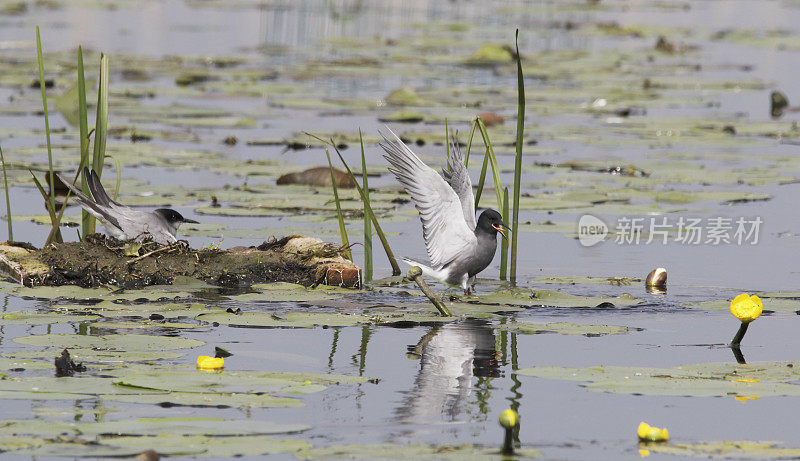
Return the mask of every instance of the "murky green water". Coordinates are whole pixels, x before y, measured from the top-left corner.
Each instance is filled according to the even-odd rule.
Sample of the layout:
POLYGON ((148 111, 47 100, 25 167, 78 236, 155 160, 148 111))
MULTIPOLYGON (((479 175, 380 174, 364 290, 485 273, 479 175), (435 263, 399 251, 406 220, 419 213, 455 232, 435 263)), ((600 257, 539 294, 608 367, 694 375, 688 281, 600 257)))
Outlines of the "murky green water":
MULTIPOLYGON (((496 296, 497 262, 483 273, 475 304, 453 306, 461 320, 439 323, 411 285, 344 294, 295 292, 269 303, 269 294, 240 297, 207 289, 125 294, 152 302, 132 304, 100 291, 102 303, 68 300, 2 286, 5 318, 0 319, 3 415, 0 448, 24 457, 132 454, 149 448, 176 455, 217 457, 270 453, 277 458, 472 456, 497 449, 503 437, 495 419, 509 406, 521 412, 520 443, 548 459, 629 459, 641 456, 634 431, 641 420, 670 430, 670 449, 651 447, 650 458, 701 455, 700 444, 722 441, 778 441, 777 447, 797 448, 794 426, 797 295, 794 251, 800 220, 795 212, 799 172, 797 113, 790 109, 779 118, 770 117, 770 91, 784 91, 792 107, 800 92, 796 77, 800 11, 796 2, 557 2, 313 1, 287 2, 129 1, 10 2, 0 10, 0 141, 9 164, 15 238, 42 244, 48 228, 31 220, 45 213, 26 169, 42 170, 47 164, 35 63, 34 26, 41 26, 49 88, 55 163, 66 171, 76 164, 77 129, 70 124, 76 46, 85 46, 88 76, 97 76, 97 51, 111 54, 110 153, 122 164, 122 203, 173 207, 203 224, 183 228, 192 247, 254 245, 270 236, 301 233, 336 242, 339 236, 329 189, 274 186, 279 175, 325 163, 324 150, 302 131, 338 138, 351 165, 359 165, 358 128, 364 130, 375 207, 397 255, 425 257, 418 220, 389 175, 375 142, 385 124, 412 141, 424 161, 444 164, 444 121, 465 141, 473 116, 491 110, 505 117, 505 124, 489 128, 506 185, 512 184, 516 102, 516 67, 502 52, 493 63, 480 59, 484 45, 511 45, 517 27, 527 94, 519 270, 522 287, 590 298, 496 296), (739 327, 726 302, 742 291, 764 291, 765 314, 752 325, 741 350, 750 366, 739 366, 727 343, 739 327), (607 241, 589 248, 578 244, 576 223, 589 213, 613 228, 607 241), (66 345, 91 369, 75 378, 52 378, 52 359, 66 345), (215 345, 232 351, 221 376, 194 371, 197 355, 213 355, 215 345), (669 289, 664 295, 646 293, 641 279, 659 265, 669 270, 669 289), (683 241, 679 221, 700 218, 700 244, 683 241), (624 243, 626 217, 645 225, 638 244, 624 243), (756 236, 735 234, 739 220, 761 223, 756 236), (718 244, 708 230, 715 221, 729 239, 718 244), (363 377, 334 385, 329 374, 363 377), (608 283, 607 277, 631 277, 631 285, 608 283), (477 449, 447 449, 453 444, 475 444, 477 449), (383 122, 410 116, 418 123, 383 122), (390 96, 404 87, 405 102, 390 96)), ((352 192, 342 191, 351 241, 361 241, 360 204, 352 192)), ((721 456, 794 456, 798 453, 748 445, 745 453, 722 445, 708 451, 721 456)), ((376 253, 376 276, 389 275, 386 258, 376 253)), ((469 163, 475 179, 483 156, 476 148, 469 163)), ((481 205, 496 208, 494 190, 485 189, 481 205)))

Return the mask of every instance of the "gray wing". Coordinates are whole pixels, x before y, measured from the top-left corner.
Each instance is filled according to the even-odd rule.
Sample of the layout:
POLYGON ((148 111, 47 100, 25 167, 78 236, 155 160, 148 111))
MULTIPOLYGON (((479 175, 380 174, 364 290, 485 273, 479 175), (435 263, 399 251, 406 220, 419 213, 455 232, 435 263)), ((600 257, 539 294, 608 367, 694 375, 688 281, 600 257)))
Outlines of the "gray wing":
POLYGON ((121 204, 111 199, 103 187, 99 177, 95 171, 91 170, 87 167, 84 167, 84 175, 87 179, 87 184, 93 197, 97 203, 103 206, 109 206, 112 204, 118 206, 122 206, 121 204))
POLYGON ((56 174, 62 182, 76 197, 77 202, 87 211, 98 219, 113 226, 122 231, 120 224, 116 218, 109 213, 109 209, 102 206, 86 195, 79 189, 73 185, 71 181, 60 174, 56 174))
POLYGON ((102 223, 110 235, 121 240, 132 240, 148 234, 158 243, 165 244, 175 242, 176 238, 158 216, 153 213, 139 211, 123 205, 111 199, 104 190, 95 172, 85 172, 92 199, 85 195, 66 178, 59 174, 58 176, 61 180, 72 192, 76 197, 79 204, 102 223))
POLYGON ((468 170, 464 162, 463 155, 457 142, 451 142, 451 154, 448 160, 448 169, 443 169, 442 174, 444 178, 456 193, 460 200, 465 220, 470 229, 474 230, 477 225, 475 217, 475 198, 473 192, 472 185, 468 170))
POLYGON ((451 262, 464 252, 470 252, 478 243, 473 230, 467 225, 459 198, 453 188, 435 171, 420 160, 390 129, 395 141, 390 141, 384 136, 385 143, 380 144, 386 153, 385 157, 392 166, 390 170, 404 187, 415 203, 423 226, 423 234, 431 265, 435 268, 439 268, 451 262))

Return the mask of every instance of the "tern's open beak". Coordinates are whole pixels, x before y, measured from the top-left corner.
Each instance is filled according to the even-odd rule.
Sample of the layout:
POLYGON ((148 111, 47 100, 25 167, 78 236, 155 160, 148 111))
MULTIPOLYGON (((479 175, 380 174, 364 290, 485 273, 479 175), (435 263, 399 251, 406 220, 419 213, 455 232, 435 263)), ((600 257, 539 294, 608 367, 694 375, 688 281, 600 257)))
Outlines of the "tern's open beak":
POLYGON ((191 219, 188 219, 184 218, 182 222, 184 223, 188 223, 199 224, 199 222, 191 219))
POLYGON ((503 227, 507 228, 509 227, 502 223, 495 223, 491 225, 493 226, 492 227, 500 233, 503 237, 503 238, 507 239, 507 237, 505 233, 502 228, 503 227))

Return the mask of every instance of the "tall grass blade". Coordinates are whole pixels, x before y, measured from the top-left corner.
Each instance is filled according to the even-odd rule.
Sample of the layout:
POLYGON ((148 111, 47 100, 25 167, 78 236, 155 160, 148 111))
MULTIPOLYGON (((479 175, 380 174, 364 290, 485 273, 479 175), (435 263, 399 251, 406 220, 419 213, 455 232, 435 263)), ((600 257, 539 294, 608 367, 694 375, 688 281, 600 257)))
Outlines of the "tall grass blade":
POLYGON ((446 153, 447 165, 449 168, 450 162, 450 134, 447 120, 445 117, 445 129, 446 127, 445 137, 446 153))
POLYGON ((473 120, 471 127, 466 149, 464 163, 465 161, 465 166, 468 166, 470 152, 475 130, 477 124, 477 120, 473 120))
MULTIPOLYGON (((109 59, 107 55, 101 54, 96 118, 94 132, 94 141, 91 167, 97 174, 99 178, 102 173, 104 157, 105 157, 107 128, 108 104, 109 64, 109 59)), ((85 223, 83 237, 95 232, 96 224, 94 218, 90 217, 85 223)), ((88 162, 88 138, 89 134, 87 128, 87 134, 81 133, 82 139, 81 143, 82 149, 85 138, 87 152, 87 157, 86 161, 88 162)), ((79 97, 79 105, 82 99, 85 105, 85 83, 84 86, 83 97, 79 97)), ((82 189, 85 182, 85 177, 82 181, 82 189)), ((85 116, 81 115, 82 121, 85 116)))
POLYGON ((108 108, 109 67, 109 58, 106 54, 101 54, 100 73, 100 79, 98 89, 98 96, 96 120, 94 135, 94 145, 93 152, 92 167, 99 177, 101 176, 106 147, 108 108))
POLYGON ((326 147, 326 156, 328 161, 331 178, 334 197, 335 202, 340 233, 342 244, 344 248, 348 248, 347 250, 343 252, 346 258, 352 261, 352 255, 349 249, 350 246, 339 199, 338 190, 332 165, 328 149, 326 147))
POLYGON ((11 211, 9 191, 7 178, 6 167, 1 146, 0 149, 0 164, 2 164, 3 176, 4 181, 5 197, 7 211, 8 233, 8 240, 13 242, 13 234, 12 215, 11 211))
POLYGON ((480 201, 485 182, 487 170, 488 170, 489 155, 485 153, 483 163, 479 177, 477 188, 475 194, 475 210, 477 211, 480 201))
MULTIPOLYGON (((486 156, 487 154, 491 166, 497 201, 497 211, 502 210, 503 203, 502 186, 500 178, 500 171, 487 130, 483 122, 480 118, 476 118, 477 125, 483 139, 486 150, 486 156)), ((504 216, 502 217, 505 219, 508 217, 504 216)), ((476 210, 477 208, 477 201, 476 203, 476 210)))
POLYGON ((50 198, 40 183, 31 170, 29 170, 30 173, 36 186, 44 200, 46 209, 50 218, 52 228, 48 236, 44 246, 48 245, 54 241, 59 243, 63 241, 60 231, 60 218, 63 213, 64 208, 66 208, 66 200, 65 202, 60 215, 56 216, 53 205, 51 206, 50 198))
POLYGON ((119 190, 121 182, 121 168, 120 163, 118 159, 110 155, 106 155, 105 158, 109 158, 113 160, 115 164, 116 178, 116 182, 113 197, 114 201, 118 199, 119 190))
POLYGON ((39 27, 36 25, 36 35, 37 57, 39 80, 42 97, 43 110, 44 114, 46 141, 48 157, 50 188, 50 196, 49 200, 51 209, 55 207, 55 181, 53 168, 51 144, 49 123, 48 108, 46 93, 46 85, 44 72, 44 68, 42 48, 39 27))
POLYGON ((394 255, 389 245, 385 235, 372 209, 369 201, 366 197, 362 188, 358 184, 353 173, 345 161, 338 148, 334 147, 334 149, 345 167, 348 173, 355 183, 357 189, 361 197, 367 212, 369 213, 371 221, 380 240, 392 268, 392 275, 396 276, 402 273, 394 255))
POLYGON ((365 195, 363 190, 359 185, 351 169, 344 159, 341 153, 333 140, 326 140, 307 132, 303 133, 329 145, 333 148, 342 163, 346 169, 348 174, 354 182, 366 210, 369 215, 376 232, 379 238, 392 268, 392 276, 398 276, 402 273, 391 249, 384 233, 371 207, 369 200, 365 200, 365 195))
MULTIPOLYGON (((372 225, 369 214, 366 211, 366 205, 364 208, 364 274, 365 282, 368 283, 372 281, 373 277, 373 265, 372 242, 372 225)), ((366 203, 370 201, 369 194, 368 173, 365 158, 365 152, 363 140, 363 135, 359 127, 359 133, 361 150, 362 170, 362 184, 366 203)))
MULTIPOLYGON (((77 71, 78 83, 78 98, 81 162, 78 171, 82 172, 84 167, 88 166, 89 152, 89 137, 85 77, 82 47, 79 46, 78 53, 77 71)), ((95 224, 95 218, 85 210, 82 210, 82 237, 94 232, 95 224)), ((84 194, 89 194, 87 179, 81 173, 81 188, 84 194)))
POLYGON ((517 62, 518 104, 517 128, 516 139, 516 152, 514 176, 514 191, 513 210, 511 251, 510 272, 510 282, 516 283, 517 256, 517 242, 519 219, 520 185, 521 181, 523 139, 525 115, 525 103, 524 80, 518 46, 518 41, 519 29, 516 29, 515 42, 517 62))
MULTIPOLYGON (((509 243, 507 238, 501 238, 501 243, 500 275, 500 280, 507 280, 508 255, 509 243)), ((507 219, 509 212, 509 196, 508 187, 504 187, 504 191, 502 213, 504 219, 507 219)))

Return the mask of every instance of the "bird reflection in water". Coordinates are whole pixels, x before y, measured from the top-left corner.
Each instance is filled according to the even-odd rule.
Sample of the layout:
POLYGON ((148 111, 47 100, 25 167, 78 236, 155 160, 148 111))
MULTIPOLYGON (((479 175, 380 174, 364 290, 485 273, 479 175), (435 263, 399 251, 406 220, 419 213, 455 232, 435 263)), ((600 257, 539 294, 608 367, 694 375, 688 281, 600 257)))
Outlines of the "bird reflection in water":
MULTIPOLYGON (((460 322, 434 326, 415 346, 409 346, 409 358, 420 359, 420 367, 412 389, 407 392, 396 412, 398 420, 405 422, 418 422, 441 416, 448 422, 469 419, 467 409, 473 387, 473 378, 489 378, 500 377, 501 373, 494 331, 487 321, 473 319, 466 319, 460 322)), ((476 387, 476 398, 479 407, 481 398, 486 398, 487 393, 476 387)), ((481 381, 488 386, 488 380, 482 379, 481 381)))

